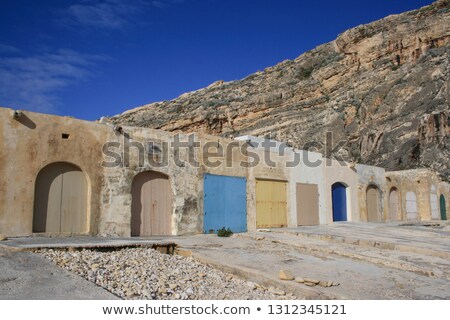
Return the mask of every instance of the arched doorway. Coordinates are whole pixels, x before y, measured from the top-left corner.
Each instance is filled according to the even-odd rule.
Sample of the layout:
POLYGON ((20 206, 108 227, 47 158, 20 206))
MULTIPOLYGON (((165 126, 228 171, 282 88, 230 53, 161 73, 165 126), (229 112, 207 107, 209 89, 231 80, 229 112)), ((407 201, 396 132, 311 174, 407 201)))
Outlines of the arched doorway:
POLYGON ((347 187, 342 183, 338 182, 332 185, 332 203, 333 217, 333 221, 347 221, 347 187))
POLYGON ((431 219, 435 220, 439 220, 440 218, 439 206, 438 201, 437 189, 436 189, 435 185, 432 185, 430 189, 430 199, 431 215, 431 219))
POLYGON ((440 199, 440 206, 441 220, 447 220, 446 209, 446 203, 445 198, 443 194, 441 194, 440 199))
POLYGON ((396 188, 392 188, 389 195, 389 220, 392 221, 396 221, 400 218, 398 218, 399 208, 399 201, 398 192, 396 188))
POLYGON ((370 222, 378 222, 380 221, 379 204, 379 188, 373 185, 369 185, 367 189, 366 194, 366 204, 367 208, 368 220, 370 222))
POLYGON ((45 166, 39 173, 36 180, 35 189, 33 220, 33 233, 84 233, 88 231, 87 217, 88 217, 87 207, 88 184, 86 176, 81 169, 71 164, 63 162, 59 162, 45 166))
POLYGON ((406 216, 407 220, 418 220, 418 214, 417 201, 416 194, 413 192, 407 192, 406 197, 406 216))
POLYGON ((134 179, 132 185, 132 201, 131 224, 131 236, 160 236, 172 234, 171 226, 172 208, 172 194, 168 177, 160 173, 150 171, 138 174, 134 179))

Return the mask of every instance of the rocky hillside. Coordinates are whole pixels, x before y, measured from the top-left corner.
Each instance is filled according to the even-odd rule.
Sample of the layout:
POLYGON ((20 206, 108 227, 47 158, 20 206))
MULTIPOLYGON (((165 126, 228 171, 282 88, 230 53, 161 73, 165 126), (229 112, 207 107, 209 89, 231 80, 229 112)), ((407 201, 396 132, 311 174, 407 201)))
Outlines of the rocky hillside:
POLYGON ((110 119, 114 123, 155 128, 170 131, 194 132, 199 131, 226 136, 237 136, 247 134, 270 137, 277 140, 286 141, 299 148, 305 148, 306 143, 324 149, 325 131, 334 132, 334 141, 344 140, 348 143, 340 150, 340 154, 360 163, 378 165, 394 170, 421 167, 428 167, 437 170, 445 180, 449 180, 450 170, 449 140, 450 122, 450 0, 439 0, 431 5, 417 10, 387 17, 373 23, 356 27, 343 33, 334 41, 320 46, 292 60, 287 60, 237 81, 228 82, 218 81, 206 88, 184 94, 174 100, 149 104, 126 112, 110 119))

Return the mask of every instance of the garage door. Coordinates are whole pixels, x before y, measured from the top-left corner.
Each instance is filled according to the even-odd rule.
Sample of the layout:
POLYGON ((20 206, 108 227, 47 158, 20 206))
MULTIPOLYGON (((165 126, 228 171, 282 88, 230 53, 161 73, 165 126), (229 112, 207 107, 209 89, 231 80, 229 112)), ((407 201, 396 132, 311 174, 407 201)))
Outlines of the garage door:
POLYGON ((221 176, 217 175, 206 174, 204 177, 204 233, 217 233, 218 230, 223 228, 228 229, 235 233, 243 232, 247 232, 247 218, 246 183, 246 179, 242 177, 221 176))
POLYGON ((131 236, 157 236, 172 235, 171 221, 172 213, 172 194, 169 180, 167 176, 157 172, 149 171, 138 174, 134 179, 132 185, 132 204, 131 227, 131 236))
POLYGON ((260 180, 256 180, 256 192, 257 218, 256 220, 257 228, 282 227, 287 227, 287 182, 260 180))
POLYGON ((38 233, 84 233, 88 231, 87 220, 87 194, 88 186, 85 174, 77 167, 69 163, 58 162, 49 165, 43 168, 39 173, 36 180, 34 205, 33 224, 33 232, 38 233))
POLYGON ((302 184, 298 183, 296 187, 297 207, 297 224, 305 226, 312 225, 319 225, 319 201, 318 184, 302 184))

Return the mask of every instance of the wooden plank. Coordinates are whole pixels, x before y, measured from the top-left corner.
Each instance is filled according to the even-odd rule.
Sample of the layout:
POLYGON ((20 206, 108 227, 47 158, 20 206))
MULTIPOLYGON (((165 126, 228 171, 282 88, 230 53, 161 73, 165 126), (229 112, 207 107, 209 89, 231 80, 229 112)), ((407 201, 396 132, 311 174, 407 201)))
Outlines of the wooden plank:
POLYGON ((87 183, 85 175, 81 170, 71 166, 65 166, 62 178, 61 212, 61 233, 85 233, 87 230, 87 183))
POLYGON ((33 218, 33 232, 39 233, 48 232, 60 232, 60 211, 61 203, 62 181, 62 174, 61 167, 56 164, 43 168, 37 177, 35 187, 34 211, 33 218))

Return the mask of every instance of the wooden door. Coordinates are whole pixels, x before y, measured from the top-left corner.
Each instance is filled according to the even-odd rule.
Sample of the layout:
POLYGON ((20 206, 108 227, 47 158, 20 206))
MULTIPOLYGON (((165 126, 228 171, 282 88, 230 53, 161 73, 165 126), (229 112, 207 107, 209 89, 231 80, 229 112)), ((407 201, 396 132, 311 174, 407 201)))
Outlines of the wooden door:
POLYGON ((334 222, 343 221, 347 221, 347 188, 343 183, 337 182, 332 185, 332 200, 333 220, 334 222))
POLYGON ((379 189, 375 186, 369 186, 367 189, 366 196, 366 200, 368 219, 369 222, 379 222, 380 220, 379 215, 380 217, 379 210, 379 189))
POLYGON ((319 199, 318 184, 306 184, 298 183, 296 186, 297 210, 297 225, 309 226, 310 225, 319 225, 319 199))
POLYGON ((165 175, 155 172, 149 171, 138 174, 134 179, 132 186, 132 205, 131 236, 160 236, 172 234, 171 224, 172 210, 172 196, 169 179, 165 175))
POLYGON ((396 221, 399 219, 398 217, 399 209, 398 211, 399 206, 399 202, 398 193, 396 189, 392 189, 390 192, 389 197, 389 217, 390 221, 396 221))
POLYGON ((242 177, 236 177, 205 174, 204 179, 204 227, 203 229, 205 233, 217 233, 218 230, 223 228, 228 229, 235 233, 243 232, 247 232, 247 212, 246 183, 246 178, 242 177))
POLYGON ((257 228, 282 227, 287 227, 287 183, 285 182, 264 180, 256 180, 256 206, 257 215, 256 220, 257 228))
POLYGON ((87 220, 87 202, 88 186, 85 174, 78 168, 73 165, 61 162, 48 165, 40 171, 36 179, 35 192, 33 222, 33 232, 40 233, 84 233, 88 231, 87 220))

